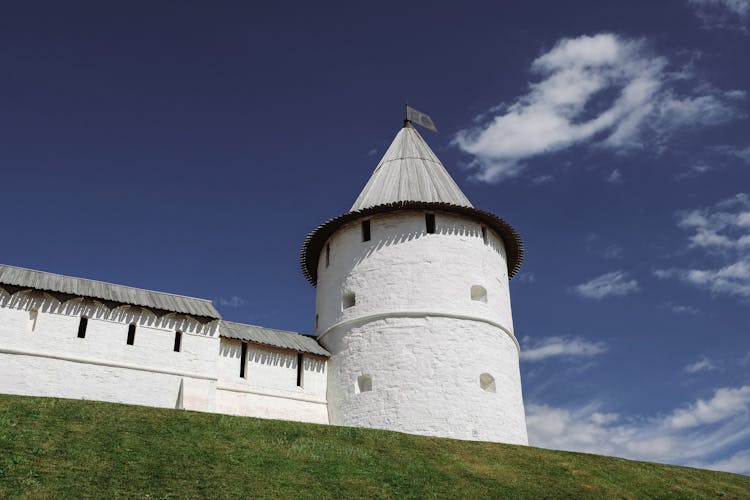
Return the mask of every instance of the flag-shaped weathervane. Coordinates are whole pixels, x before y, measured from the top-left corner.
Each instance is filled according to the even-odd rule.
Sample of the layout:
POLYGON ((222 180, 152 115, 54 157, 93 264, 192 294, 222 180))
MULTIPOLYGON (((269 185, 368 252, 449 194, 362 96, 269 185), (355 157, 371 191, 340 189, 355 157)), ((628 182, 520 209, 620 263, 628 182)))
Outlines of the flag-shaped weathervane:
POLYGON ((438 132, 432 120, 429 116, 414 109, 407 105, 406 106, 406 121, 417 124, 435 132, 438 132))

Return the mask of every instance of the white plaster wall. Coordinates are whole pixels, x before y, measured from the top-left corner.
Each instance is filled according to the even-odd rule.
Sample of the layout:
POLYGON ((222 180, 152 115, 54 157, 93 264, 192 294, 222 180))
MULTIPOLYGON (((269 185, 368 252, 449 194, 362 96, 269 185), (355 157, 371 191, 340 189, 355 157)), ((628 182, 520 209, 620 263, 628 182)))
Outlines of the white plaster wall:
POLYGON ((326 395, 327 383, 327 360, 321 357, 303 353, 302 387, 297 386, 297 352, 258 344, 248 343, 245 377, 240 377, 241 340, 222 338, 218 366, 219 378, 217 396, 217 411, 230 414, 318 423, 328 423, 328 415, 326 395))
POLYGON ((95 301, 76 299, 62 303, 50 295, 39 292, 20 292, 12 295, 0 290, 0 351, 3 361, 0 365, 0 393, 88 399, 163 407, 177 407, 179 398, 183 408, 204 411, 213 411, 215 407, 216 360, 219 344, 215 321, 205 325, 186 317, 171 315, 159 318, 145 309, 125 306, 111 310, 95 301), (89 316, 85 339, 76 337, 81 315, 89 316), (133 321, 137 326, 134 345, 126 345, 128 326, 133 321), (175 329, 183 330, 181 352, 173 352, 175 329), (30 320, 31 310, 37 310, 35 324, 30 320))
POLYGON ((345 226, 328 241, 331 249, 330 265, 326 266, 324 249, 319 262, 316 307, 318 318, 317 334, 323 333, 332 325, 376 314, 412 312, 436 312, 442 314, 467 315, 495 322, 509 331, 513 331, 505 250, 501 239, 488 228, 488 244, 483 243, 480 224, 469 218, 436 212, 436 234, 427 234, 425 228, 425 212, 410 211, 381 215, 371 218, 371 241, 363 242, 361 236, 361 220, 345 226), (487 291, 487 303, 470 300, 470 290, 473 285, 482 285, 487 291), (342 297, 347 290, 356 293, 356 306, 342 309, 342 297))
POLYGON ((329 364, 329 416, 331 424, 389 429, 410 433, 462 439, 528 444, 523 406, 517 348, 512 339, 502 330, 486 323, 438 317, 399 318, 379 319, 356 326, 332 330, 322 339, 322 343, 335 354, 329 364), (487 372, 495 378, 496 393, 480 389, 479 376, 487 372), (370 375, 373 389, 369 392, 358 392, 357 379, 360 375, 370 375))
POLYGON ((319 262, 316 313, 318 317, 317 335, 321 343, 333 354, 329 368, 329 415, 331 424, 377 427, 419 434, 527 444, 516 341, 513 332, 505 250, 501 239, 487 228, 488 242, 483 241, 480 224, 468 217, 436 212, 436 234, 426 234, 424 211, 388 213, 371 218, 371 241, 362 242, 360 220, 343 227, 330 240, 330 264, 326 266, 324 249, 319 262), (356 377, 367 372, 373 376, 373 392, 355 395, 356 377), (486 393, 479 388, 479 375, 486 372, 495 376, 497 393, 486 393), (487 303, 471 300, 471 286, 482 285, 487 291, 487 303), (356 306, 342 308, 342 297, 347 291, 356 293, 356 306))

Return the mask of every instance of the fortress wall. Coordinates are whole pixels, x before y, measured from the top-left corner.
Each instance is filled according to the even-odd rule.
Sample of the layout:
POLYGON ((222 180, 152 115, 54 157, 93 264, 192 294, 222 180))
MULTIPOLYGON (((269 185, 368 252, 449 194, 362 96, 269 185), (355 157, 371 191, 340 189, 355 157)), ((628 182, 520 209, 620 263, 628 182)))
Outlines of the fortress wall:
POLYGON ((11 295, 3 291, 0 296, 0 390, 4 393, 99 400, 162 407, 184 406, 189 409, 208 411, 214 410, 215 360, 219 342, 215 324, 203 325, 189 318, 173 316, 160 318, 145 309, 125 306, 111 310, 93 301, 75 299, 64 303, 43 292, 21 292, 11 295), (77 337, 81 315, 89 317, 84 339, 77 337), (178 328, 182 331, 181 352, 173 352, 175 332, 178 328), (134 345, 127 345, 128 325, 136 324, 134 345))
POLYGON ((302 362, 301 386, 297 386, 298 366, 297 352, 258 344, 248 343, 244 377, 240 377, 240 361, 243 343, 239 340, 222 338, 218 364, 217 411, 230 414, 311 422, 316 423, 328 423, 328 414, 326 396, 327 384, 326 359, 315 355, 303 354, 302 362))
POLYGON ((96 400, 121 403, 323 423, 328 423, 326 396, 327 378, 325 357, 303 355, 302 387, 297 386, 297 352, 249 343, 245 379, 239 379, 240 341, 218 338, 218 320, 205 324, 181 315, 157 316, 149 310, 127 306, 111 309, 93 300, 75 299, 63 302, 44 292, 27 291, 10 294, 0 288, 0 393, 96 400), (80 319, 84 315, 89 318, 84 338, 77 338, 80 319), (134 345, 127 345, 128 325, 136 323, 134 345), (174 352, 175 330, 182 331, 180 351, 174 352))

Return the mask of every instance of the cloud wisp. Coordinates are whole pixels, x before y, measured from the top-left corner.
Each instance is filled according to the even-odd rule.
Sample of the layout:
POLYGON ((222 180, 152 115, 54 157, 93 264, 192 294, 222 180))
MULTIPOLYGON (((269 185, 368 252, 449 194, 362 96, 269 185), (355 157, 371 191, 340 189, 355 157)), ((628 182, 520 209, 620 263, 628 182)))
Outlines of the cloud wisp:
POLYGON ((604 274, 586 282, 580 284, 573 287, 574 292, 580 296, 585 298, 597 300, 612 296, 623 296, 637 292, 640 288, 637 280, 631 279, 627 273, 619 270, 604 274))
POLYGON ((653 274, 662 279, 676 278, 682 281, 707 290, 714 294, 721 294, 746 298, 750 297, 750 196, 746 193, 740 193, 709 208, 678 213, 678 226, 684 230, 692 232, 689 238, 689 248, 706 252, 710 256, 722 262, 721 266, 707 269, 683 268, 656 269, 653 274))
POLYGON ((554 336, 542 339, 535 344, 526 346, 521 351, 520 357, 521 361, 534 362, 545 360, 552 358, 590 358, 606 352, 607 348, 606 344, 599 342, 591 342, 579 337, 570 337, 554 336))
POLYGON ((541 447, 610 455, 634 459, 696 466, 746 474, 750 474, 750 462, 742 453, 729 457, 719 457, 722 453, 750 438, 750 386, 716 388, 710 398, 700 399, 674 409, 665 414, 652 417, 624 417, 615 413, 603 413, 601 403, 593 403, 579 408, 562 408, 541 404, 531 403, 526 406, 528 428, 530 444, 541 447))
POLYGON ((704 356, 696 362, 686 365, 683 369, 683 371, 689 374, 693 374, 706 371, 712 371, 718 369, 711 360, 704 356))
POLYGON ((692 7, 694 12, 702 22, 705 28, 711 28, 734 29, 747 32, 747 25, 750 20, 750 0, 688 0, 688 4, 692 7))
POLYGON ((226 307, 235 309, 239 309, 247 304, 247 301, 241 297, 237 296, 232 296, 228 298, 221 297, 218 302, 221 307, 226 307))
POLYGON ((532 62, 531 71, 539 79, 529 84, 528 92, 509 104, 493 108, 478 119, 479 125, 458 131, 452 143, 474 157, 470 165, 475 179, 486 182, 496 182, 519 174, 525 167, 525 160, 584 143, 619 152, 642 148, 650 141, 661 142, 676 131, 691 126, 711 125, 724 122, 735 116, 731 101, 745 97, 743 92, 722 92, 705 85, 698 85, 689 70, 672 71, 667 58, 653 53, 644 40, 627 38, 610 33, 562 39, 550 50, 532 62), (679 93, 676 86, 685 87, 685 82, 694 83, 692 91, 679 93))

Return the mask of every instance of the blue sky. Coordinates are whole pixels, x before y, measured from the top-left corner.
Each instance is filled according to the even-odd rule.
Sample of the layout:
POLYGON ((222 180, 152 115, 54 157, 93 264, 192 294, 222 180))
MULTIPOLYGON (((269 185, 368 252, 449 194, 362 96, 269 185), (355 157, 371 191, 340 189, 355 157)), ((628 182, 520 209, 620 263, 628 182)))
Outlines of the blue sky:
POLYGON ((348 209, 400 126, 405 101, 432 116, 441 133, 424 135, 474 205, 504 217, 520 231, 526 246, 526 263, 511 285, 516 333, 523 347, 522 372, 531 444, 750 473, 750 65, 750 2, 746 0, 678 0, 655 2, 590 2, 456 3, 294 4, 256 7, 246 2, 43 3, 7 5, 0 20, 0 208, 3 214, 2 263, 212 299, 227 319, 304 332, 312 331, 314 291, 299 271, 298 252, 304 236, 321 222, 348 209))

